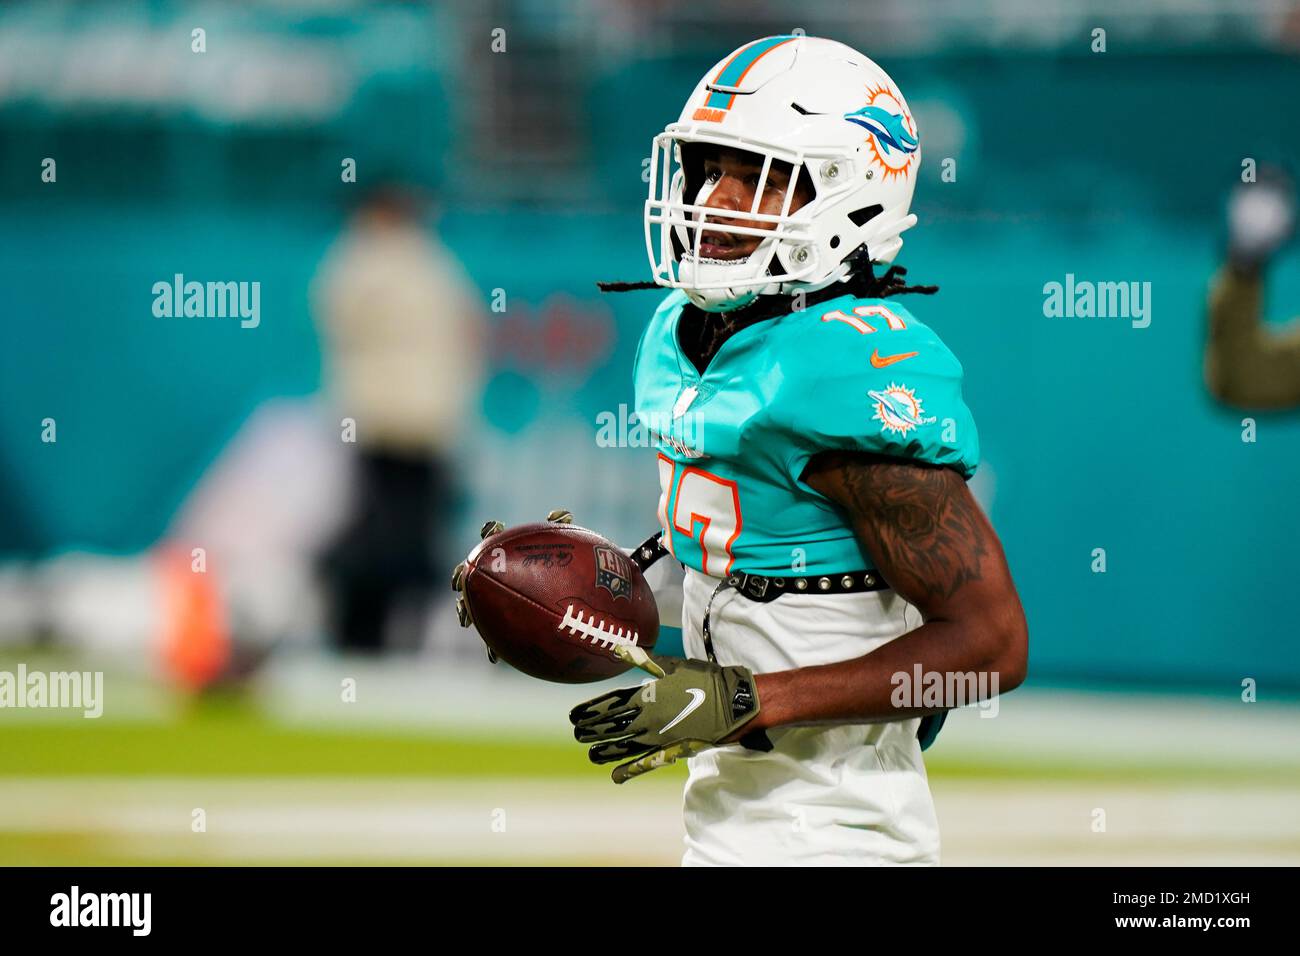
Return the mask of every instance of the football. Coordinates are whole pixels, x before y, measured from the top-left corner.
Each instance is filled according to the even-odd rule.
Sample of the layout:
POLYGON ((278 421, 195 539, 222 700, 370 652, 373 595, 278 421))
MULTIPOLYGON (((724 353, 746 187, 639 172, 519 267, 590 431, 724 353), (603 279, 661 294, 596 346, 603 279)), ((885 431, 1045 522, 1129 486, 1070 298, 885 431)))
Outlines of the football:
POLYGON ((653 593, 637 565, 615 544, 592 531, 574 525, 548 521, 509 528, 483 539, 467 558, 461 584, 472 622, 496 658, 531 676, 558 683, 586 683, 615 677, 631 666, 613 652, 618 644, 634 645, 649 653, 658 637, 659 619, 653 593))

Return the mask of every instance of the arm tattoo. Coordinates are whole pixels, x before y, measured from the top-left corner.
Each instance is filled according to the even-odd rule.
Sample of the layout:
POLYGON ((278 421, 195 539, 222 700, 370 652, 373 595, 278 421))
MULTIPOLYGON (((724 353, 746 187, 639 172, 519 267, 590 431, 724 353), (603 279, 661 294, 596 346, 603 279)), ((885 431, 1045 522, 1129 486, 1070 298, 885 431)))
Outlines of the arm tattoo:
POLYGON ((960 474, 948 468, 849 453, 827 453, 817 457, 805 480, 845 509, 858 536, 875 559, 882 574, 895 590, 922 609, 952 598, 965 584, 982 579, 984 561, 993 551, 990 528, 960 474))

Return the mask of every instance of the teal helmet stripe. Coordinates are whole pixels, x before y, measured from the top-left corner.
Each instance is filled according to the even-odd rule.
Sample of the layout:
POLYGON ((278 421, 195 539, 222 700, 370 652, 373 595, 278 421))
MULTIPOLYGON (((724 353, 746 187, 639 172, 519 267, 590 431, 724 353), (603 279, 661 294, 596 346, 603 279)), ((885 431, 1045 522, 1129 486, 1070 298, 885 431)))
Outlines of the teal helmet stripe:
MULTIPOLYGON (((715 78, 711 81, 711 85, 726 86, 736 86, 744 75, 755 62, 772 49, 797 38, 793 35, 780 35, 759 40, 742 49, 729 61, 715 78)), ((714 91, 706 98, 705 106, 710 108, 729 109, 733 94, 714 91)))

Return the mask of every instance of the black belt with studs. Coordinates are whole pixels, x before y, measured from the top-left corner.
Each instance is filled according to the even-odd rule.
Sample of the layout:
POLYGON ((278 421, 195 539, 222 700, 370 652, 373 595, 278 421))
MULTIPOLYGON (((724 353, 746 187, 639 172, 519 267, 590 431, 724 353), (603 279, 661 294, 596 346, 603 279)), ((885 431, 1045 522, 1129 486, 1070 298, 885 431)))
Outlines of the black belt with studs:
MULTIPOLYGON (((887 590, 891 587, 876 570, 861 570, 853 572, 824 575, 760 575, 743 572, 731 572, 719 582, 708 600, 702 622, 702 634, 708 658, 716 662, 712 640, 710 616, 714 600, 725 590, 734 589, 750 600, 763 603, 771 602, 786 594, 809 594, 830 595, 860 593, 887 590)), ((668 553, 658 534, 645 541, 633 551, 631 557, 643 572, 668 553)))
POLYGON ((710 596, 702 619, 702 635, 708 659, 716 662, 712 639, 710 616, 714 600, 724 591, 731 589, 756 602, 768 603, 786 594, 816 594, 823 595, 860 593, 890 589, 888 585, 876 571, 860 571, 851 573, 832 575, 790 576, 771 577, 740 572, 733 572, 719 582, 710 596))
MULTIPOLYGON (((719 586, 719 590, 734 588, 751 600, 767 603, 785 594, 846 594, 887 590, 890 586, 876 570, 861 570, 852 572, 826 575, 761 575, 742 572, 732 572, 725 577, 719 586)), ((631 556, 643 572, 669 552, 663 546, 660 535, 655 535, 644 542, 634 550, 631 556)))
POLYGON ((844 574, 793 576, 769 576, 738 572, 731 573, 722 581, 725 588, 733 588, 751 600, 764 603, 772 601, 786 594, 844 594, 870 592, 889 589, 889 584, 875 571, 862 570, 844 574))

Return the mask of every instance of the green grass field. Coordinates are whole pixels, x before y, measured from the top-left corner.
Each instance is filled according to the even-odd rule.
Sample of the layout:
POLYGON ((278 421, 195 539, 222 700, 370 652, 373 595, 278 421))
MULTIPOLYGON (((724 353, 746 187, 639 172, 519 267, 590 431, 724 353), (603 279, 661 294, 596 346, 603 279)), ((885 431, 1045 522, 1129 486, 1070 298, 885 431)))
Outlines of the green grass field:
MULTIPOLYGON (((559 734, 457 734, 446 725, 285 720, 262 694, 172 700, 157 713, 87 720, 65 714, 0 712, 0 865, 367 863, 376 864, 674 864, 681 853, 680 789, 685 767, 667 768, 623 787, 612 786, 605 770, 588 764, 583 749, 559 734), (198 809, 206 816, 201 831, 192 825, 198 809)), ((949 863, 1297 862, 1300 858, 1300 760, 1247 760, 1228 766, 1222 751, 1186 745, 1155 761, 1147 751, 1088 751, 1065 739, 1058 746, 973 750, 960 727, 946 731, 926 757, 949 863), (1091 819, 1099 806, 1109 814, 1106 833, 1095 833, 1091 819)), ((1175 736, 1188 719, 1177 709, 1167 723, 1175 736)))
MULTIPOLYGON (((92 775, 214 777, 372 776, 426 778, 520 777, 586 779, 600 774, 579 746, 538 741, 510 741, 429 737, 404 732, 312 730, 278 726, 259 715, 255 708, 223 702, 201 706, 175 724, 123 723, 90 727, 80 723, 0 725, 0 778, 16 776, 66 777, 92 775)), ((1148 782, 1198 784, 1211 782, 1242 787, 1283 782, 1300 786, 1300 767, 1242 767, 1225 776, 1215 764, 1189 760, 1153 766, 1125 761, 1094 764, 1064 757, 1060 760, 1000 761, 965 759, 940 747, 926 759, 930 775, 934 780, 1131 782, 1137 773, 1148 782)), ((676 774, 681 768, 671 768, 657 775, 676 774)))

